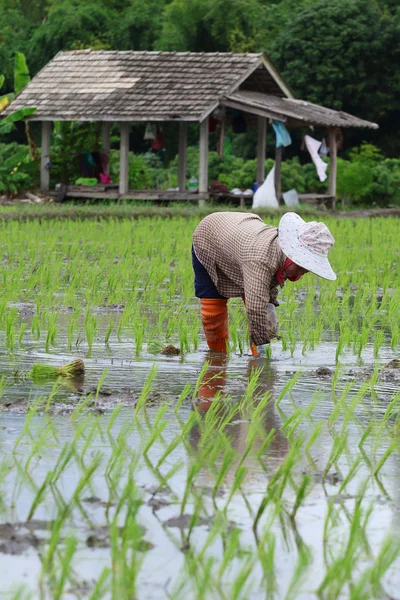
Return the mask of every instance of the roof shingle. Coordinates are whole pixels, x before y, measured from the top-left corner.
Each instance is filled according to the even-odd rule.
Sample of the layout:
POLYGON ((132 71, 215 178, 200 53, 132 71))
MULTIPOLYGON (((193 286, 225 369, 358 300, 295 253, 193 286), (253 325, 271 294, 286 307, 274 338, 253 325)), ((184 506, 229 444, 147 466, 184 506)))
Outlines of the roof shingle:
MULTIPOLYGON (((78 120, 180 120, 199 121, 210 108, 217 104, 220 98, 231 90, 233 85, 261 62, 263 54, 200 53, 165 52, 99 51, 83 50, 70 52, 61 52, 37 74, 6 110, 3 115, 29 104, 37 107, 37 112, 31 118, 37 120, 49 119, 60 120, 71 120, 71 115, 78 120)), ((270 75, 272 81, 281 93, 277 84, 270 75)))

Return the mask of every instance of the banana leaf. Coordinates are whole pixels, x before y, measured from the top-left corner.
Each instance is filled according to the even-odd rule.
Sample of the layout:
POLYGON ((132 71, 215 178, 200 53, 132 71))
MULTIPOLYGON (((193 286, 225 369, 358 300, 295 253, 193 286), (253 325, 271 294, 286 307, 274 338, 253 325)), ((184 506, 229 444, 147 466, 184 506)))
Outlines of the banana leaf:
POLYGON ((0 123, 8 124, 9 123, 13 123, 23 119, 28 116, 37 112, 37 108, 35 107, 25 107, 27 108, 22 108, 15 111, 9 115, 6 116, 0 123))
POLYGON ((27 148, 18 152, 14 155, 10 157, 6 160, 5 161, 3 167, 9 171, 13 169, 23 162, 25 162, 28 156, 27 148))
POLYGON ((26 59, 24 54, 17 51, 15 55, 14 70, 14 88, 16 95, 29 83, 30 79, 29 71, 26 63, 26 59))
POLYGON ((5 79, 4 75, 0 75, 0 89, 3 86, 5 79))
POLYGON ((5 134, 9 133, 12 129, 14 123, 23 119, 28 116, 38 111, 34 106, 29 108, 22 108, 17 110, 9 115, 0 120, 0 134, 5 134))
POLYGON ((8 106, 13 99, 15 94, 11 93, 0 97, 0 113, 8 106))

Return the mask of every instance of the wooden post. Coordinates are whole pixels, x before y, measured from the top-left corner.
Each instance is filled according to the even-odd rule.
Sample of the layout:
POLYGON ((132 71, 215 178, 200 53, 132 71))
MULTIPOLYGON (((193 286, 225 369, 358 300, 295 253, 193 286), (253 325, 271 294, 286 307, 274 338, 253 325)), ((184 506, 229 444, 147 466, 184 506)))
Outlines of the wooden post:
MULTIPOLYGON (((109 159, 110 151, 110 138, 111 126, 112 126, 111 122, 103 122, 102 121, 101 126, 102 151, 102 152, 107 154, 107 155, 109 159)), ((110 170, 109 167, 109 162, 108 162, 106 171, 108 171, 104 174, 109 175, 110 170)))
POLYGON ((337 168, 337 151, 336 132, 335 128, 330 127, 328 130, 328 141, 330 161, 328 193, 332 196, 331 207, 334 209, 336 205, 336 190, 337 168))
POLYGON ((266 117, 258 116, 258 132, 257 155, 257 165, 256 182, 263 182, 265 178, 265 170, 266 148, 266 136, 267 122, 266 117))
MULTIPOLYGON (((200 123, 200 146, 199 169, 199 193, 208 193, 208 154, 209 132, 209 121, 208 116, 205 120, 200 123)), ((198 205, 204 205, 204 201, 200 200, 198 205)))
POLYGON ((52 121, 42 121, 41 153, 40 187, 41 191, 44 192, 48 191, 50 186, 50 171, 46 166, 50 159, 50 149, 51 133, 52 121))
POLYGON ((188 127, 187 123, 183 121, 179 123, 179 145, 178 168, 178 182, 179 192, 184 192, 186 188, 186 165, 187 135, 188 127))
POLYGON ((275 187, 276 196, 279 204, 281 203, 281 171, 282 151, 282 146, 275 149, 275 171, 274 175, 275 187))
POLYGON ((224 115, 221 121, 220 121, 219 142, 219 154, 222 159, 224 155, 224 150, 225 130, 225 118, 224 115))
POLYGON ((127 193, 129 188, 129 144, 130 124, 126 122, 120 122, 120 166, 119 189, 119 194, 123 195, 127 193))

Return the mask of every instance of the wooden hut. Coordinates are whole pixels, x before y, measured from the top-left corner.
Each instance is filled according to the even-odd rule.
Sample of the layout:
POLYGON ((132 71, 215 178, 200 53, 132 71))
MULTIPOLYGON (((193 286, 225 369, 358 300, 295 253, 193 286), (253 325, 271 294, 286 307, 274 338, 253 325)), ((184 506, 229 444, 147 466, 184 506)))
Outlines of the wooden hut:
MULTIPOLYGON (((257 182, 265 178, 266 134, 268 121, 282 121, 288 129, 297 127, 320 126, 327 128, 330 154, 328 197, 334 200, 336 195, 336 128, 359 127, 378 128, 375 124, 350 115, 294 98, 291 90, 265 54, 109 51, 78 50, 60 53, 42 69, 4 111, 3 116, 21 107, 36 107, 38 111, 29 118, 42 123, 41 190, 49 191, 49 171, 46 167, 51 156, 51 134, 53 121, 96 121, 102 123, 102 150, 109 153, 111 124, 117 122, 120 128, 120 178, 118 189, 75 190, 77 196, 95 196, 134 198, 161 198, 169 195, 148 191, 137 192, 128 190, 129 126, 134 122, 177 122, 179 129, 179 163, 178 171, 179 193, 169 194, 171 198, 187 198, 186 183, 186 152, 188 123, 200 123, 199 187, 197 198, 204 199, 208 197, 208 159, 209 117, 219 107, 237 109, 255 116, 258 122, 257 159, 257 182)), ((280 172, 281 148, 276 148, 276 186, 280 198, 280 172)))

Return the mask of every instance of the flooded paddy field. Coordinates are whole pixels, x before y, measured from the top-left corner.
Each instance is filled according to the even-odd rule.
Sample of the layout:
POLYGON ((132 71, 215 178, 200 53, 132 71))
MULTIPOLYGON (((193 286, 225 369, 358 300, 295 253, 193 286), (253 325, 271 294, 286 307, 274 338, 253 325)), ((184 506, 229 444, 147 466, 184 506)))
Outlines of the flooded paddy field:
POLYGON ((280 294, 279 316, 282 340, 273 342, 267 357, 254 358, 249 355, 246 318, 241 301, 230 302, 230 355, 207 352, 192 286, 190 243, 196 219, 142 219, 137 220, 0 224, 2 294, 0 300, 0 582, 0 598, 222 599, 400 598, 399 325, 399 273, 400 225, 397 220, 345 221, 325 220, 337 241, 330 260, 338 274, 337 282, 326 282, 309 275, 295 285, 288 282, 280 294), (86 373, 78 378, 38 380, 30 376, 34 363, 60 366, 82 357, 86 373), (161 353, 167 344, 179 349, 179 355, 161 353))

